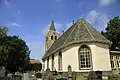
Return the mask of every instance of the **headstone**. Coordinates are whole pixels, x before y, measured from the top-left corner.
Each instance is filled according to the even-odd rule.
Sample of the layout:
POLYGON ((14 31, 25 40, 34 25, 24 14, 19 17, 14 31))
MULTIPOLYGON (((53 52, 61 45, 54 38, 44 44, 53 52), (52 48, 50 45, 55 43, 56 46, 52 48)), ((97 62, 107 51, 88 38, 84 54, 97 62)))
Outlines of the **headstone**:
POLYGON ((57 76, 57 71, 55 71, 57 70, 53 71, 53 76, 57 76))
POLYGON ((29 80, 29 74, 27 73, 22 74, 24 75, 23 78, 23 80, 29 80))
POLYGON ((69 64, 68 67, 68 72, 72 72, 71 66, 69 64))
POLYGON ((70 65, 68 65, 68 80, 72 80, 72 70, 70 65))
POLYGON ((102 80, 102 72, 101 71, 97 71, 95 72, 97 76, 97 80, 102 80))
POLYGON ((5 77, 5 67, 1 67, 3 68, 0 68, 0 77, 5 77))
POLYGON ((74 70, 72 74, 73 80, 76 80, 76 74, 74 70))
POLYGON ((55 80, 55 79, 52 73, 50 72, 49 72, 45 80, 55 80))
POLYGON ((42 73, 42 79, 45 80, 47 77, 50 71, 50 69, 46 69, 46 71, 42 73))
POLYGON ((12 78, 12 73, 8 73, 7 76, 8 77, 12 78))
POLYGON ((12 80, 22 80, 22 76, 18 75, 12 75, 12 80))

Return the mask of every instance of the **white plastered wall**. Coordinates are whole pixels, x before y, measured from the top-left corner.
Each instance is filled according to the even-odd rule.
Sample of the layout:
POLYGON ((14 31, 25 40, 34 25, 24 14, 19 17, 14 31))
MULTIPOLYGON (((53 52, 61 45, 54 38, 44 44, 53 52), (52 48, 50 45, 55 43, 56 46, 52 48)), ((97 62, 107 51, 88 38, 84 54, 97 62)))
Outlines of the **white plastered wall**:
MULTIPOLYGON (((91 49, 92 56, 91 54, 92 58, 92 66, 91 70, 98 71, 96 70, 105 71, 110 71, 111 69, 110 61, 109 50, 109 46, 105 44, 93 43, 95 44, 91 43, 88 43, 90 44, 87 44, 91 49)), ((89 70, 79 70, 78 54, 78 50, 81 44, 80 45, 76 45, 70 46, 62 50, 62 71, 67 71, 68 64, 69 65, 71 65, 73 71, 82 72, 91 71, 89 70)))
POLYGON ((93 67, 93 71, 98 71, 96 70, 103 71, 110 71, 111 70, 110 57, 108 46, 108 45, 97 43, 93 46, 91 46, 92 54, 93 67))
MULTIPOLYGON (((105 44, 95 43, 88 43, 86 44, 90 47, 91 51, 92 55, 91 53, 92 59, 92 68, 89 70, 79 70, 79 64, 78 60, 79 62, 78 55, 78 50, 81 44, 73 45, 65 48, 61 50, 62 52, 62 71, 64 72, 65 70, 65 73, 68 69, 67 70, 68 65, 71 65, 73 71, 80 72, 87 72, 92 70, 95 71, 99 70, 100 71, 109 71, 111 70, 110 59, 109 50, 109 46, 105 44)), ((58 69, 58 52, 54 54, 54 69, 56 69, 56 71, 60 71, 58 69)), ((52 63, 51 65, 52 61, 52 58, 49 57, 49 66, 50 70, 52 69, 51 67, 52 63)), ((47 68, 47 60, 45 60, 45 71, 47 68)))
POLYGON ((67 71, 68 69, 67 70, 68 65, 71 65, 73 71, 74 69, 74 71, 78 70, 78 56, 77 58, 78 54, 78 46, 71 46, 69 47, 68 47, 62 50, 62 71, 67 71))
POLYGON ((54 68, 57 72, 58 70, 58 53, 54 54, 54 68))
POLYGON ((52 70, 52 56, 50 56, 49 59, 49 69, 52 70))
POLYGON ((45 59, 44 64, 45 64, 44 71, 47 69, 47 59, 45 59))

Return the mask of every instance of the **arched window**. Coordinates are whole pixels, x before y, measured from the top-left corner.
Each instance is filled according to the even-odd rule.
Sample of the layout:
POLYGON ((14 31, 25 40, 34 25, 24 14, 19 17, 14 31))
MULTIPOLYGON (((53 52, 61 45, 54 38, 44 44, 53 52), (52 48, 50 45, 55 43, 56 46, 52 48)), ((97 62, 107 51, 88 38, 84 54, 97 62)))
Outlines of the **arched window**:
POLYGON ((62 70, 62 52, 60 51, 58 55, 58 69, 61 70, 62 70))
POLYGON ((53 34, 51 37, 51 40, 53 40, 53 34))
POLYGON ((79 49, 79 53, 78 51, 79 55, 79 69, 90 69, 91 67, 91 52, 90 48, 86 45, 82 45, 79 49))
POLYGON ((57 36, 55 36, 55 40, 57 40, 57 36))
POLYGON ((52 71, 54 68, 54 53, 52 56, 52 71))

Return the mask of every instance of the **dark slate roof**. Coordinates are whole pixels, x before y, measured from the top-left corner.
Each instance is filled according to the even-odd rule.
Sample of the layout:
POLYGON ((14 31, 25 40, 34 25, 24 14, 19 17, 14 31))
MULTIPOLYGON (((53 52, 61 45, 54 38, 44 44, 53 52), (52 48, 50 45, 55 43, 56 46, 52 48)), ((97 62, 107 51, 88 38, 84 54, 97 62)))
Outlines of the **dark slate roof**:
POLYGON ((50 27, 49 31, 50 30, 56 31, 53 19, 52 22, 50 26, 50 27))
POLYGON ((100 33, 90 25, 87 21, 82 18, 79 20, 70 27, 67 31, 62 34, 64 35, 61 35, 58 39, 58 41, 57 39, 46 53, 42 59, 43 59, 48 56, 57 51, 60 49, 61 49, 67 46, 68 45, 75 43, 90 42, 98 42, 108 44, 110 44, 110 41, 106 39, 103 35, 100 34, 102 33, 100 33))

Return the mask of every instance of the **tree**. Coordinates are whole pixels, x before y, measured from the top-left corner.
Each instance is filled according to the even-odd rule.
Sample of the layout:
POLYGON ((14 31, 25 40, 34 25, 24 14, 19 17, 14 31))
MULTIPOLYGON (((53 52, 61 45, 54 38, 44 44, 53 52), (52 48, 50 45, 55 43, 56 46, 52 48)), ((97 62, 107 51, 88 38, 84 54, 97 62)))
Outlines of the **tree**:
POLYGON ((105 32, 103 31, 100 33, 103 35, 109 40, 113 43, 112 44, 110 48, 110 50, 117 50, 115 49, 120 50, 120 19, 118 15, 117 17, 115 17, 108 22, 107 27, 105 30, 105 32))
POLYGON ((29 56, 30 52, 29 49, 24 40, 21 39, 17 36, 9 36, 5 33, 7 33, 7 28, 0 28, 0 36, 1 34, 0 39, 0 66, 5 66, 6 70, 9 72, 23 71, 27 70, 27 67, 29 63, 29 56))
POLYGON ((39 64, 37 63, 33 64, 29 64, 29 70, 38 71, 40 71, 42 68, 42 64, 40 62, 39 64))
POLYGON ((1 27, 0 28, 0 36, 6 35, 8 31, 8 28, 4 26, 3 26, 1 27))

